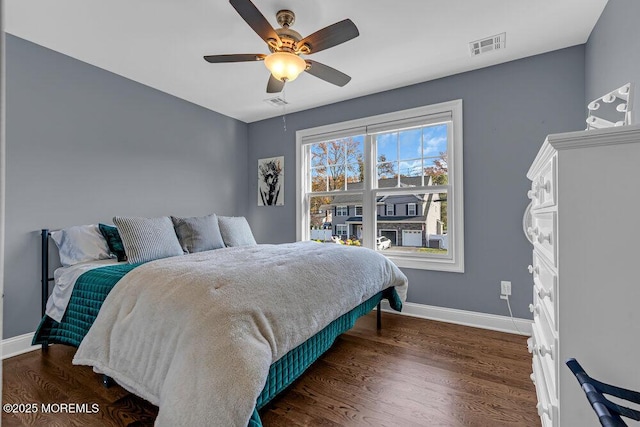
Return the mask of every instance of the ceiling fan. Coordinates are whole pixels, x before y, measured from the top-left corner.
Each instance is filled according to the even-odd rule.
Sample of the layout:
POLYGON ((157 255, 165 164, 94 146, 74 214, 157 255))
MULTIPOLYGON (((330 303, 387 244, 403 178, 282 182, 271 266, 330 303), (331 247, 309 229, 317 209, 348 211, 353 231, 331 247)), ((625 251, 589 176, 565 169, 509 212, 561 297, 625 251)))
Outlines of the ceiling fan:
POLYGON ((271 73, 267 86, 267 93, 276 93, 282 91, 286 82, 293 81, 303 70, 316 77, 338 86, 344 86, 350 81, 351 77, 333 68, 313 60, 303 59, 299 55, 309 55, 335 46, 359 36, 359 30, 349 18, 319 30, 304 38, 297 32, 290 28, 295 20, 295 14, 289 10, 279 10, 276 15, 277 21, 281 28, 274 29, 253 3, 249 0, 230 0, 230 3, 248 24, 267 44, 271 54, 243 54, 211 55, 203 56, 208 63, 221 63, 263 61, 271 73))

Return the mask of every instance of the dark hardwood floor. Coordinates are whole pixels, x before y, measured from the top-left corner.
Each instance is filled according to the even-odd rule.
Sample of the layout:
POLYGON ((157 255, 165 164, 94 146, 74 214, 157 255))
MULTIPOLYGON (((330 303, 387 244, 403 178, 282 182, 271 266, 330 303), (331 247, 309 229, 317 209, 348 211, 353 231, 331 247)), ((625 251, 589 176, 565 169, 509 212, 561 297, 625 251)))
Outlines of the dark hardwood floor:
MULTIPOLYGON (((305 373, 298 381, 261 411, 264 426, 539 426, 534 388, 529 376, 531 369, 531 358, 527 351, 525 337, 391 314, 383 312, 383 330, 376 331, 374 313, 360 319, 354 329, 338 338, 334 346, 305 373)), ((87 367, 72 366, 71 361, 75 348, 54 344, 46 354, 36 351, 5 360, 3 364, 3 404, 62 403, 87 404, 79 411, 92 412, 96 403, 98 413, 41 413, 2 414, 2 426, 152 426, 158 408, 116 386, 107 389, 102 387, 99 376, 87 367)), ((50 412, 61 410, 57 405, 51 405, 50 412)))

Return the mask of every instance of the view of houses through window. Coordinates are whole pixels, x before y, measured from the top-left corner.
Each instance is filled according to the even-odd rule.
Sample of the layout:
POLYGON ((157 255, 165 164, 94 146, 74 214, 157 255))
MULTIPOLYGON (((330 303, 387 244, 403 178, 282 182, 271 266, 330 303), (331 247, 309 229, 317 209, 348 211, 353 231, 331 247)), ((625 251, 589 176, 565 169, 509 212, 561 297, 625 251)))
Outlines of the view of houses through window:
MULTIPOLYGON (((455 246, 462 248, 463 239, 454 240, 452 224, 463 230, 461 212, 454 217, 454 192, 462 192, 461 186, 455 187, 452 183, 452 156, 455 146, 460 154, 455 157, 461 169, 462 138, 454 138, 454 109, 458 109, 461 119, 461 108, 458 103, 452 110, 429 115, 321 133, 315 135, 298 137, 300 170, 299 181, 301 238, 326 243, 337 243, 367 247, 381 251, 393 258, 407 258, 405 265, 426 268, 421 260, 430 259, 441 269, 452 271, 462 271, 462 255, 457 264, 455 246)), ((458 204, 463 205, 460 197, 458 204)))
MULTIPOLYGON (((375 235, 378 239, 376 245, 379 250, 390 250, 437 254, 446 254, 448 246, 447 233, 447 188, 434 190, 433 186, 447 186, 447 122, 405 130, 401 130, 375 135, 372 140, 375 153, 377 174, 372 190, 375 194, 375 235)), ((311 231, 308 238, 324 242, 340 242, 353 245, 363 245, 363 199, 365 179, 365 135, 356 135, 309 144, 310 193, 334 193, 311 198, 309 214, 311 231)))

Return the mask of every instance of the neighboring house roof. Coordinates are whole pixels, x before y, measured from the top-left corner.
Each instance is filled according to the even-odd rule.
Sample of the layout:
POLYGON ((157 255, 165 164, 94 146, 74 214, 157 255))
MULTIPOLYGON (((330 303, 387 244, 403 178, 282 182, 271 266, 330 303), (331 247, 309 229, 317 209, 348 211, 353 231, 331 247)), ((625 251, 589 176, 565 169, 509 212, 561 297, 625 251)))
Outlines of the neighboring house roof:
MULTIPOLYGON (((338 194, 332 197, 334 197, 333 201, 326 206, 362 205, 362 196, 353 194, 347 195, 338 194)), ((400 188, 422 186, 422 182, 421 177, 401 177, 401 181, 400 188)), ((388 179, 382 179, 378 180, 378 188, 393 188, 397 187, 397 178, 390 178, 388 179)), ((364 187, 362 182, 348 183, 348 189, 353 190, 360 190, 364 187)), ((377 198, 378 203, 385 201, 388 197, 396 197, 392 195, 385 195, 377 198)), ((429 176, 424 177, 427 181, 431 179, 429 176)), ((415 195, 416 199, 423 200, 423 199, 415 195)))
MULTIPOLYGON (((383 216, 377 215, 377 223, 398 223, 402 222, 409 223, 411 222, 422 223, 426 222, 427 216, 383 216)), ((344 223, 362 223, 362 217, 358 216, 354 217, 349 217, 344 223)))
MULTIPOLYGON (((400 187, 408 187, 423 186, 421 177, 400 177, 400 187)), ((398 186, 397 178, 389 178, 385 179, 378 179, 378 188, 393 188, 398 186)), ((425 176, 425 180, 427 181, 426 185, 430 185, 428 183, 431 178, 430 176, 425 176)))
MULTIPOLYGON (((410 195, 384 195, 386 196, 382 196, 378 197, 376 201, 378 205, 385 205, 387 201, 388 202, 393 202, 393 198, 406 197, 410 195)), ((411 196, 415 197, 416 201, 420 202, 425 200, 425 195, 422 197, 416 194, 413 194, 409 196, 411 196)))
POLYGON ((362 195, 355 195, 352 194, 348 195, 337 195, 332 197, 334 197, 332 202, 327 205, 329 206, 337 206, 358 205, 362 205, 363 201, 362 199, 362 195))

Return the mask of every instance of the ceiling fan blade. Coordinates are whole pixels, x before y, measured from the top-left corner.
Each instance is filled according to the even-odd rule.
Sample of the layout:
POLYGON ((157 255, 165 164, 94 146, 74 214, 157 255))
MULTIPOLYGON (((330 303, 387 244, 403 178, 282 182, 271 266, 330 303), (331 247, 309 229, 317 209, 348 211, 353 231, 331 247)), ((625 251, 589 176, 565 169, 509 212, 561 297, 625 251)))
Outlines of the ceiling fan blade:
POLYGON ((267 87, 267 93, 277 93, 281 92, 284 88, 285 84, 285 82, 274 77, 270 73, 270 75, 267 87))
POLYGON ((270 38, 280 44, 280 38, 273 28, 253 3, 249 0, 230 0, 230 4, 234 7, 239 14, 247 23, 264 41, 268 43, 270 38))
POLYGON ((304 61, 310 66, 305 71, 310 74, 316 77, 326 81, 333 84, 341 87, 347 84, 351 79, 351 77, 333 68, 318 62, 310 60, 304 61))
POLYGON ((358 36, 359 32, 354 23, 349 18, 317 31, 303 39, 297 44, 300 47, 306 44, 310 47, 310 53, 315 53, 340 44, 350 40, 358 36))
POLYGON ((228 54, 226 55, 212 55, 204 56, 205 60, 210 63, 219 63, 242 62, 259 61, 264 59, 267 56, 263 54, 228 54))

